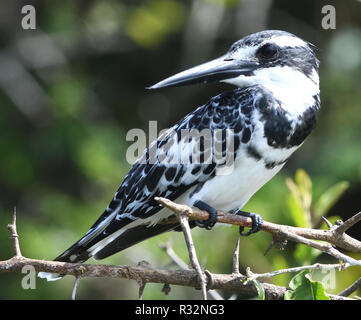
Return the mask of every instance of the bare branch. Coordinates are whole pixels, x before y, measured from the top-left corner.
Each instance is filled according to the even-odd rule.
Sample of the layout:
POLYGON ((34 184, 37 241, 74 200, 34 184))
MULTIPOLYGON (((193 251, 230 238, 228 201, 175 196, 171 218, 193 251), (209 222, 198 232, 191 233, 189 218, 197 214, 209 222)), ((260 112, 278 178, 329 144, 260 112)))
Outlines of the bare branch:
POLYGON ((340 296, 347 297, 349 296, 358 289, 361 288, 361 278, 357 279, 352 285, 347 288, 337 295, 340 296))
POLYGON ((340 225, 336 227, 334 231, 337 233, 342 234, 344 233, 350 228, 358 222, 361 221, 361 212, 359 212, 344 222, 340 224, 340 225))
MULTIPOLYGON (((175 264, 179 267, 184 270, 189 270, 188 266, 174 251, 170 243, 165 243, 167 244, 160 244, 159 246, 163 249, 164 249, 167 254, 175 264)), ((213 299, 218 300, 224 300, 222 296, 215 290, 209 290, 208 292, 212 297, 213 299)), ((206 275, 207 274, 207 270, 205 270, 206 275)), ((211 277, 210 273, 208 271, 208 273, 210 276, 211 277)))
POLYGON ((188 216, 182 212, 181 211, 178 215, 179 219, 184 235, 187 247, 188 248, 189 258, 192 266, 196 271, 200 280, 200 282, 203 298, 205 300, 207 300, 207 285, 206 278, 203 272, 202 271, 200 264, 197 257, 193 241, 191 234, 191 231, 188 220, 188 216))
POLYGON ((163 249, 174 263, 180 268, 184 270, 188 270, 189 269, 187 264, 175 253, 170 243, 165 243, 167 244, 159 244, 159 247, 163 249))
MULTIPOLYGON (((94 264, 79 264, 39 260, 22 257, 14 257, 5 261, 0 261, 0 273, 7 272, 20 272, 25 265, 30 265, 34 267, 37 272, 45 272, 58 273, 64 275, 69 275, 85 277, 118 278, 122 278, 132 280, 136 280, 140 278, 147 283, 156 283, 172 285, 177 285, 196 288, 199 287, 199 277, 197 272, 193 270, 172 270, 142 266, 130 267, 132 266, 121 266, 94 264)), ((257 289, 251 284, 245 284, 241 282, 246 278, 242 275, 228 274, 212 274, 212 282, 207 289, 224 289, 238 291, 242 292, 251 296, 257 295, 257 289)), ((283 299, 286 288, 264 283, 267 299, 283 299)))
POLYGON ((74 286, 72 292, 72 300, 75 300, 76 298, 76 294, 78 287, 81 277, 79 276, 78 275, 75 279, 74 286))
MULTIPOLYGON (((262 278, 270 278, 279 275, 287 273, 291 273, 300 272, 306 270, 324 270, 339 269, 341 268, 340 264, 323 264, 317 263, 313 265, 312 265, 289 268, 278 270, 267 273, 258 274, 254 273, 249 277, 248 276, 247 282, 262 278)), ((347 265, 343 265, 343 269, 344 269, 350 266, 348 263, 347 265)))
MULTIPOLYGON (((295 227, 277 224, 264 221, 261 230, 270 233, 274 238, 278 239, 289 240, 307 245, 327 253, 338 259, 342 259, 353 264, 361 265, 360 262, 341 253, 332 246, 336 246, 354 252, 361 253, 361 242, 351 237, 344 233, 340 234, 338 227, 330 230, 325 230, 295 227), (319 240, 324 241, 324 242, 314 241, 319 240)), ((209 213, 201 210, 184 205, 177 204, 165 198, 155 198, 156 201, 176 213, 182 212, 187 215, 190 220, 207 220, 209 217, 209 213)), ((250 218, 220 211, 218 211, 218 222, 222 223, 231 224, 249 227, 253 224, 250 218)), ((351 220, 353 224, 360 220, 361 217, 357 214, 355 219, 351 220)), ((174 220, 169 219, 164 223, 174 223, 174 220)), ((344 222, 350 225, 351 223, 344 222)))
POLYGON ((233 264, 232 273, 237 274, 239 274, 239 250, 240 238, 238 238, 237 241, 233 256, 233 264))
MULTIPOLYGON (((167 286, 176 285, 199 288, 200 273, 204 278, 204 283, 206 283, 205 275, 200 268, 199 263, 196 271, 190 270, 171 270, 154 268, 147 263, 141 263, 135 267, 125 266, 81 264, 67 263, 55 261, 47 261, 25 258, 21 254, 16 227, 16 212, 15 209, 12 224, 9 224, 8 228, 12 236, 15 256, 8 260, 0 261, 0 273, 9 272, 20 272, 24 266, 33 266, 37 272, 57 273, 61 275, 74 275, 77 279, 74 286, 72 297, 74 298, 80 277, 99 277, 122 278, 136 280, 140 285, 140 298, 146 283, 159 283, 167 286)), ((298 228, 274 224, 265 221, 262 230, 272 233, 273 238, 290 240, 306 244, 319 249, 345 262, 342 266, 345 268, 354 265, 361 265, 360 261, 353 259, 333 248, 331 244, 339 243, 347 247, 352 247, 355 252, 359 252, 359 241, 339 232, 334 231, 338 229, 334 227, 329 230, 319 230, 298 228), (313 240, 324 240, 329 238, 331 243, 321 243, 313 240)), ((253 283, 247 282, 247 278, 239 273, 225 274, 212 274, 206 271, 209 279, 206 289, 223 289, 237 291, 250 296, 257 296, 257 290, 253 283)), ((188 219, 208 220, 209 213, 174 203, 166 199, 157 199, 157 201, 162 202, 167 206, 181 212, 183 226, 186 230, 185 235, 187 244, 189 248, 190 259, 193 264, 196 257, 193 243, 190 234, 188 219)), ((262 283, 265 293, 265 299, 283 299, 287 288, 267 283, 262 283)), ((219 222, 249 226, 253 223, 247 218, 219 212, 219 222)), ((295 272, 295 267, 259 275, 252 274, 253 277, 265 277, 287 272, 295 272)), ((340 300, 351 299, 342 295, 327 295, 333 300, 340 300)), ((345 295, 359 285, 360 279, 342 293, 345 295)), ((345 222, 347 228, 359 221, 359 215, 352 220, 345 222)), ((313 266, 301 267, 310 269, 324 266, 317 264, 313 266)), ((324 265, 328 268, 335 267, 337 265, 324 265)), ((234 261, 239 259, 234 253, 234 261)))

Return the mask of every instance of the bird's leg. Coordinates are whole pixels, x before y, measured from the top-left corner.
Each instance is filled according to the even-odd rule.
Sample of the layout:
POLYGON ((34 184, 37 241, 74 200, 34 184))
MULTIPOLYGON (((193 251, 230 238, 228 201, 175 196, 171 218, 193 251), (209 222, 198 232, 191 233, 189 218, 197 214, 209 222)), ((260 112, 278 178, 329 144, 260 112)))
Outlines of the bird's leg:
POLYGON ((239 209, 239 210, 234 211, 234 214, 239 215, 246 217, 248 217, 252 219, 252 223, 251 230, 245 233, 243 232, 244 230, 244 226, 240 226, 239 229, 240 235, 243 236, 248 236, 259 231, 261 229, 263 222, 263 221, 262 217, 258 214, 243 211, 239 209))
POLYGON ((201 220, 196 220, 195 223, 198 227, 205 228, 208 230, 211 230, 218 220, 217 210, 205 203, 205 202, 198 200, 192 205, 195 207, 201 210, 207 211, 209 213, 209 217, 207 220, 199 221, 201 220))

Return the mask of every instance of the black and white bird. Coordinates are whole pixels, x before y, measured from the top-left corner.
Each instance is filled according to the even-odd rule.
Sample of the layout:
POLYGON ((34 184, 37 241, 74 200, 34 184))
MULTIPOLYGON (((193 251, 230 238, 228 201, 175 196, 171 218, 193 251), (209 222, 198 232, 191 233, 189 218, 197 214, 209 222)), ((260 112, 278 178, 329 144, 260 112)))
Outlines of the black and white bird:
MULTIPOLYGON (((268 30, 249 35, 234 43, 226 54, 221 57, 170 77, 151 87, 155 89, 173 86, 219 81, 235 85, 235 90, 222 93, 212 98, 162 134, 144 152, 127 174, 106 210, 83 237, 54 260, 58 261, 80 263, 90 258, 103 259, 146 239, 164 232, 179 229, 178 223, 163 223, 173 214, 169 209, 161 207, 153 198, 164 197, 176 202, 206 210, 210 213, 210 219, 204 222, 193 222, 193 226, 211 228, 216 222, 215 210, 223 210, 252 217, 253 224, 251 230, 241 235, 247 235, 259 230, 263 220, 259 215, 240 211, 249 199, 282 168, 295 150, 299 148, 315 126, 320 105, 319 90, 318 61, 309 43, 290 33, 276 30, 268 30), (221 174, 226 162, 211 156, 211 161, 185 162, 173 160, 198 150, 203 161, 210 145, 204 141, 196 148, 191 138, 182 138, 181 131, 194 129, 200 131, 206 129, 212 133, 217 131, 222 133, 215 140, 226 146, 227 137, 232 136, 232 148, 225 148, 219 153, 233 158, 232 169, 229 174, 221 174), (164 157, 163 161, 151 159, 151 150, 155 148, 164 157)), ((61 276, 56 274, 40 273, 40 277, 55 280, 61 276)))

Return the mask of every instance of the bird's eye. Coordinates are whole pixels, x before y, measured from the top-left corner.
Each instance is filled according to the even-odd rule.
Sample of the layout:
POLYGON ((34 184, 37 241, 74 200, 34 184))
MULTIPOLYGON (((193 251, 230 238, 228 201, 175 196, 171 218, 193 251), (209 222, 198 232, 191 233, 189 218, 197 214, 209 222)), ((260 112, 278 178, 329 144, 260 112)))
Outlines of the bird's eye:
POLYGON ((275 45, 271 43, 270 43, 263 45, 257 52, 260 57, 264 59, 268 59, 275 58, 278 54, 279 50, 278 46, 275 45))

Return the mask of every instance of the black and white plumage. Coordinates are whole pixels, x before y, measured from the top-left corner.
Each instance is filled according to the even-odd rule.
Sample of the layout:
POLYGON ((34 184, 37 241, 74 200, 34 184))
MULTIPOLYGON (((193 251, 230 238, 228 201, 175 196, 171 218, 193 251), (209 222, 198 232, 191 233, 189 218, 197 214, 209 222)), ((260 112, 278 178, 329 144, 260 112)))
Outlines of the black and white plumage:
MULTIPOLYGON (((151 89, 202 82, 221 81, 235 85, 238 89, 220 94, 188 115, 163 134, 148 148, 132 167, 105 211, 83 237, 55 260, 70 262, 84 262, 89 258, 102 259, 148 238, 163 232, 177 229, 178 224, 165 224, 161 222, 174 213, 156 203, 153 197, 165 197, 174 201, 192 206, 196 201, 201 201, 217 209, 234 212, 243 207, 250 197, 275 175, 283 166, 292 154, 303 142, 315 126, 320 103, 319 94, 318 61, 313 52, 310 44, 292 34, 282 31, 264 31, 247 36, 233 44, 228 52, 222 57, 180 73, 156 84, 151 89), (223 147, 227 142, 227 135, 232 134, 233 148, 229 148, 234 161, 231 174, 220 174, 216 171, 225 167, 224 161, 191 162, 174 161, 178 156, 190 155, 186 151, 195 147, 192 141, 181 139, 180 132, 185 129, 208 130, 212 132, 222 132, 218 137, 223 147), (153 147, 166 159, 162 161, 150 161, 153 147), (163 145, 169 146, 162 150, 163 145)), ((204 140, 199 146, 200 159, 204 159, 207 151, 204 140)), ((43 274, 39 276, 52 280, 59 278, 57 274, 43 274)), ((219 151, 223 157, 229 150, 226 148, 219 151)))

